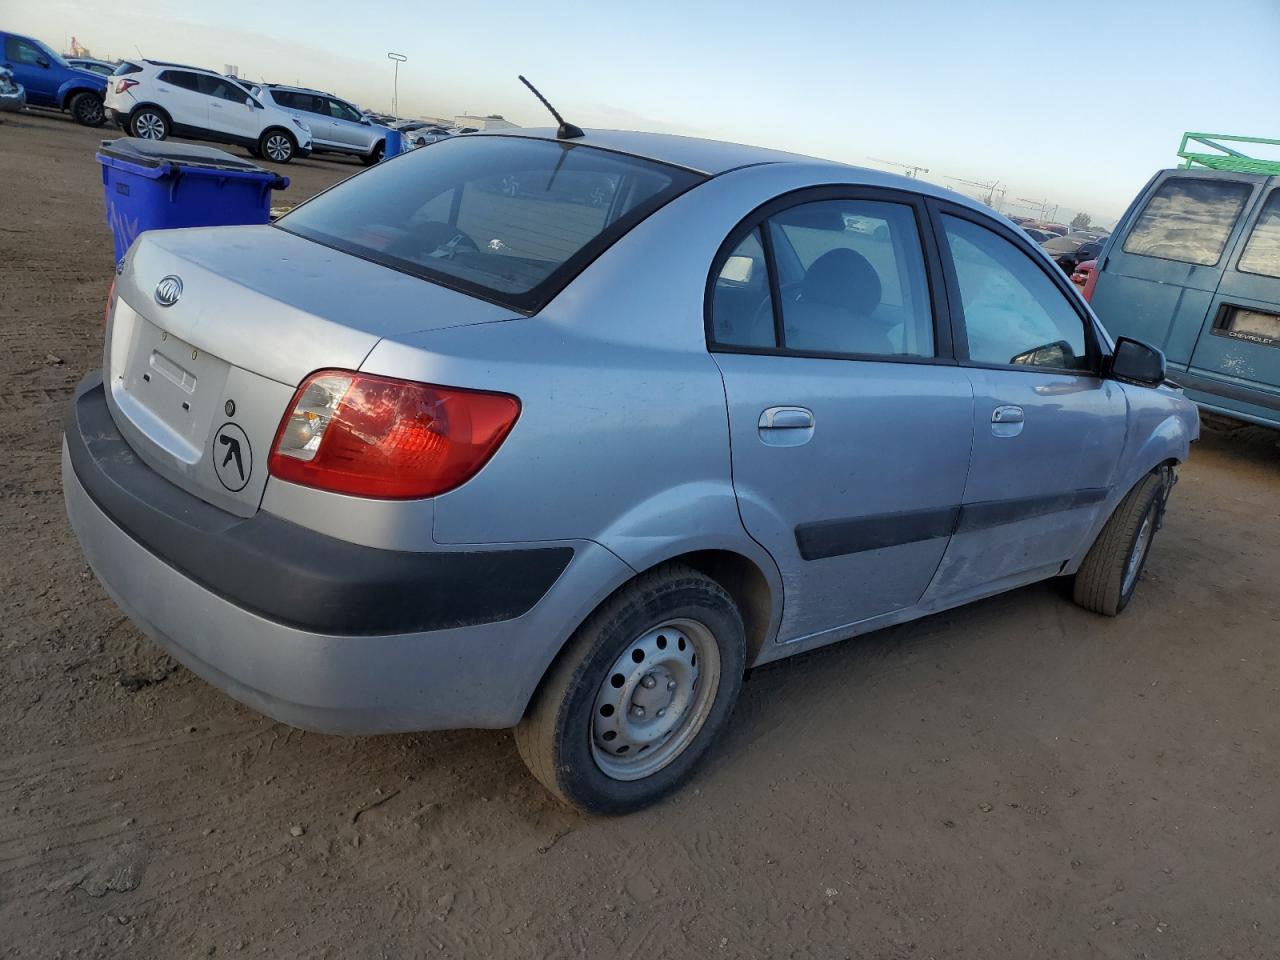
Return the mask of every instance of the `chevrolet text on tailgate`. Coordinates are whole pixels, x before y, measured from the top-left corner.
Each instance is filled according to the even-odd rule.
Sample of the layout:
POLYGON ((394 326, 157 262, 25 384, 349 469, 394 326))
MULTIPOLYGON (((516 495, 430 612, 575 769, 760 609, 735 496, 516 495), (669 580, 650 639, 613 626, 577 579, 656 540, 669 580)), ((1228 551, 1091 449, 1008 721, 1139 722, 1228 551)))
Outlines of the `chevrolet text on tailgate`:
POLYGON ((1055 265, 1016 229, 972 201, 919 181, 756 148, 676 137, 562 129, 448 139, 364 172, 269 225, 144 232, 118 266, 102 370, 81 382, 66 423, 63 468, 67 511, 91 566, 120 606, 173 657, 236 698, 282 721, 315 730, 361 734, 454 727, 511 727, 531 772, 559 797, 587 811, 625 812, 652 802, 684 781, 728 723, 746 668, 1043 579, 1070 575, 1078 604, 1114 616, 1129 603, 1198 423, 1195 407, 1165 383, 1162 354, 1136 340, 1112 340, 1055 265))

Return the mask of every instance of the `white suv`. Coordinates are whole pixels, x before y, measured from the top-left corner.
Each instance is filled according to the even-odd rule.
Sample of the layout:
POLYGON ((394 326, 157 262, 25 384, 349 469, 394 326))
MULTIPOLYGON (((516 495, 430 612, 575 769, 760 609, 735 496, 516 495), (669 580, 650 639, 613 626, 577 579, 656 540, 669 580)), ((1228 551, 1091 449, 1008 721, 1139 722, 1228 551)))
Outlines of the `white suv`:
POLYGON ((109 81, 104 104, 108 116, 134 137, 161 141, 172 135, 244 145, 252 155, 281 163, 309 155, 312 149, 312 131, 304 121, 256 98, 234 80, 201 68, 155 61, 123 62, 109 81))
POLYGON ((332 152, 358 157, 368 166, 378 162, 384 154, 387 128, 368 119, 352 104, 331 94, 310 89, 276 84, 251 85, 250 92, 269 106, 275 106, 309 126, 313 134, 313 153, 332 152))

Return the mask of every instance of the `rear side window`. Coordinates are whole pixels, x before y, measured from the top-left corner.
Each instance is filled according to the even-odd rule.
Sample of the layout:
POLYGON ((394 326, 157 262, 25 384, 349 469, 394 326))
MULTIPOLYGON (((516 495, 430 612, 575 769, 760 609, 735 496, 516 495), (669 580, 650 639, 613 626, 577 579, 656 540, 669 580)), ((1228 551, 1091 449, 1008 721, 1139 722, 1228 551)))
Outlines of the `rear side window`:
POLYGON ((377 167, 313 199, 277 222, 279 228, 346 252, 520 310, 535 312, 607 247, 664 204, 705 178, 680 168, 577 144, 520 137, 483 136, 448 140, 377 167))
POLYGON ((1123 251, 1127 253, 1200 265, 1213 265, 1219 262, 1227 241, 1251 191, 1249 184, 1229 181, 1177 177, 1166 180, 1152 196, 1124 242, 1123 251))
POLYGON ((177 87, 195 92, 200 92, 198 77, 193 73, 175 70, 166 70, 158 75, 157 80, 161 82, 165 82, 177 87))
POLYGON ((932 317, 921 245, 912 208, 903 204, 864 200, 830 200, 795 206, 768 220, 780 282, 784 346, 789 349, 840 354, 933 357, 932 317))
POLYGON ((1241 271, 1273 277, 1280 277, 1280 190, 1273 190, 1270 195, 1255 225, 1239 262, 1239 267, 1241 271))
POLYGON ((1082 371, 1090 368, 1084 323, 1063 292, 1030 256, 993 231, 965 219, 944 214, 943 223, 957 279, 970 360, 982 364, 1042 367, 1082 371))
POLYGON ((767 266, 759 226, 742 240, 726 259, 715 280, 712 311, 715 342, 723 345, 770 348, 776 346, 774 313, 767 266))

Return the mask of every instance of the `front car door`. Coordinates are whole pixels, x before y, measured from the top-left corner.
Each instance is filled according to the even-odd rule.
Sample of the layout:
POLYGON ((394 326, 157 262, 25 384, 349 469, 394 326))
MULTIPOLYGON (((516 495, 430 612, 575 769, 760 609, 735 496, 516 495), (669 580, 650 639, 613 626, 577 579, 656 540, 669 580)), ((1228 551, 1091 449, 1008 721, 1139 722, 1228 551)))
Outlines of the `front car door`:
POLYGON ((777 561, 786 590, 778 640, 819 643, 859 632, 854 626, 915 605, 929 584, 953 529, 970 458, 973 398, 968 376, 953 362, 937 257, 923 202, 912 193, 835 187, 801 192, 766 205, 736 229, 723 246, 708 288, 708 342, 723 377, 728 405, 734 486, 745 528, 777 561))
POLYGON ((332 98, 325 98, 324 102, 327 107, 332 140, 337 144, 354 152, 367 152, 370 148, 370 125, 363 123, 360 113, 348 104, 332 98))
POLYGON ((57 106, 58 76, 48 52, 30 40, 7 34, 4 43, 4 62, 12 71, 16 81, 25 88, 28 102, 42 106, 57 106))
POLYGON ((929 602, 954 603, 1053 575, 1079 551, 1109 493, 1127 435, 1128 405, 1121 386, 1101 375, 1104 346, 1091 318, 1061 271, 1009 228, 978 212, 951 204, 933 204, 947 278, 956 354, 973 388, 973 452, 956 529, 929 593, 929 602))

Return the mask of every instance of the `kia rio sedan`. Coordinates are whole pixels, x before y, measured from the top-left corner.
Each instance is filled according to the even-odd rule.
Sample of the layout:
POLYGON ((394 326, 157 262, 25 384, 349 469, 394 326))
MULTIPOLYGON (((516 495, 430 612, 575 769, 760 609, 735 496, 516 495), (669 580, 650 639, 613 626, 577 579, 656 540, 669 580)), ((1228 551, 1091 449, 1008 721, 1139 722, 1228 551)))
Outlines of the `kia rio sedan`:
POLYGON ((552 131, 509 131, 445 140, 363 172, 269 225, 144 232, 117 267, 102 368, 79 385, 66 423, 63 471, 67 511, 90 565, 123 610, 174 658, 237 699, 289 724, 321 731, 364 734, 457 727, 515 728, 518 748, 534 775, 561 799, 590 812, 639 809, 684 782, 728 724, 747 668, 1048 578, 1073 577, 1075 601, 1105 616, 1120 613, 1134 594, 1175 477, 1199 431, 1196 408, 1164 380, 1161 354, 1131 339, 1113 342, 1058 268, 1021 232, 972 201, 913 179, 749 147, 663 136, 598 131, 563 141, 552 131))

